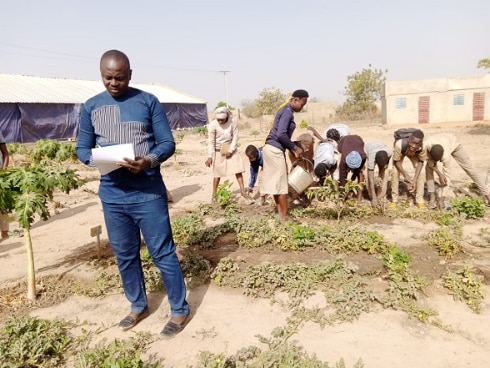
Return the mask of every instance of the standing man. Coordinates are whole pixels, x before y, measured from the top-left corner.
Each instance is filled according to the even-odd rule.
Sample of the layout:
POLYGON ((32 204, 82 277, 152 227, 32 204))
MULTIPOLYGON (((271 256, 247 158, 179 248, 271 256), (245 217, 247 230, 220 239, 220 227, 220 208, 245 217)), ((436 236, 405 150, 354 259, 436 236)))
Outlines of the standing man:
POLYGON ((288 103, 284 106, 276 113, 272 127, 267 137, 263 150, 263 172, 267 180, 263 180, 260 190, 261 195, 271 194, 274 199, 280 219, 285 221, 290 220, 288 213, 288 173, 286 161, 285 151, 288 150, 294 154, 295 158, 301 157, 303 153, 303 149, 294 143, 291 138, 296 127, 294 120, 294 112, 299 112, 306 105, 309 96, 306 90, 299 89, 293 92, 288 103))
POLYGON ((443 208, 445 199, 451 191, 450 186, 451 181, 450 168, 451 156, 456 161, 465 172, 474 182, 485 199, 486 205, 490 204, 490 193, 486 185, 482 175, 478 173, 465 150, 454 134, 448 133, 439 133, 431 136, 424 141, 424 147, 427 151, 426 179, 428 191, 430 196, 429 203, 429 208, 443 208), (435 195, 434 172, 438 173, 439 183, 442 188, 440 197, 437 204, 435 195), (438 169, 437 165, 438 161, 442 162, 442 172, 438 169))
POLYGON ((410 193, 415 193, 415 203, 420 208, 427 208, 423 199, 425 178, 421 173, 425 162, 427 158, 427 154, 423 146, 424 133, 420 129, 416 129, 409 137, 405 148, 402 139, 395 140, 393 151, 393 164, 395 168, 392 172, 392 184, 391 188, 392 196, 392 202, 389 207, 394 208, 398 201, 399 182, 400 174, 404 177, 404 181, 408 183, 408 189, 410 193), (407 172, 403 168, 403 160, 405 156, 409 158, 415 170, 413 178, 409 176, 407 172))
MULTIPOLYGON (((0 131, 0 168, 5 170, 8 166, 9 162, 9 153, 6 145, 5 138, 0 131)), ((0 224, 1 236, 0 241, 9 238, 9 228, 8 213, 0 213, 0 224)))
MULTIPOLYGON (((366 160, 366 154, 364 150, 364 142, 360 136, 356 135, 347 135, 340 139, 338 146, 338 150, 341 155, 339 166, 339 183, 340 187, 345 187, 349 171, 352 171, 352 175, 351 180, 353 181, 357 179, 358 183, 364 182, 364 176, 362 171, 366 160)), ((357 194, 357 200, 360 204, 362 197, 362 190, 359 190, 357 194)))
POLYGON ((371 200, 372 207, 377 207, 380 200, 384 200, 386 195, 388 176, 386 173, 387 168, 393 152, 385 143, 378 141, 372 141, 365 144, 364 148, 367 158, 367 187, 369 196, 371 200), (374 171, 377 164, 378 168, 378 177, 381 182, 381 188, 379 196, 376 191, 375 178, 374 171))
POLYGON ((140 256, 141 238, 140 231, 143 236, 150 255, 161 272, 171 311, 171 317, 161 332, 162 337, 171 338, 181 331, 190 318, 190 309, 186 299, 186 287, 176 252, 176 248, 172 235, 165 187, 159 165, 174 154, 175 144, 167 118, 161 104, 155 96, 129 86, 132 73, 128 57, 122 52, 117 50, 111 50, 104 53, 100 60, 101 79, 107 90, 91 98, 84 104, 81 114, 80 129, 77 146, 77 154, 81 162, 94 167, 91 148, 132 143, 135 153, 135 159, 126 158, 118 164, 120 168, 100 177, 99 195, 101 199, 108 236, 117 261, 126 297, 131 305, 131 312, 119 322, 119 327, 124 331, 129 330, 149 314, 148 304, 140 256))

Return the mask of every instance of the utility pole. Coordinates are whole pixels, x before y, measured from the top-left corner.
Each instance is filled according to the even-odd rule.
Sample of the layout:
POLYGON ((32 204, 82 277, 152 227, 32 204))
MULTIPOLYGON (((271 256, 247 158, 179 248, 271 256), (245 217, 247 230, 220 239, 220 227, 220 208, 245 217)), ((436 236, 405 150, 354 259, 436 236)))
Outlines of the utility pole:
POLYGON ((225 95, 225 99, 226 107, 229 108, 228 98, 228 94, 227 81, 226 74, 230 72, 229 71, 223 70, 218 72, 223 73, 224 81, 225 95))

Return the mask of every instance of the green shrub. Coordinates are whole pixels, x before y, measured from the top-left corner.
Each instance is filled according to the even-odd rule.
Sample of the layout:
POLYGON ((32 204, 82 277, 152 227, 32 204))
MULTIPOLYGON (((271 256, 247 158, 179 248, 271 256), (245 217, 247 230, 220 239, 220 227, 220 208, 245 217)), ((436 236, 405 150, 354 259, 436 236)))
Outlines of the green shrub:
POLYGON ((464 213, 468 218, 473 219, 480 218, 484 216, 486 212, 486 208, 484 203, 481 198, 470 198, 464 197, 466 198, 456 198, 451 201, 452 207, 456 209, 458 213, 464 213))
POLYGON ((66 322, 45 320, 24 316, 23 317, 11 317, 0 330, 0 366, 5 367, 21 367, 26 368, 49 367, 54 367, 59 366, 65 359, 64 354, 72 339, 68 333, 69 326, 66 322))
POLYGON ((195 127, 192 129, 192 133, 203 137, 207 136, 208 132, 207 127, 205 126, 198 126, 200 127, 195 127))

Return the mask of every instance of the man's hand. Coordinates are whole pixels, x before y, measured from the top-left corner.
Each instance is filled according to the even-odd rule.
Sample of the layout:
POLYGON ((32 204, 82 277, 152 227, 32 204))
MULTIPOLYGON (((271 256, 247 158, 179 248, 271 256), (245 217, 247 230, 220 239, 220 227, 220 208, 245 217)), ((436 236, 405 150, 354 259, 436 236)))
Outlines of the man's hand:
POLYGON ((447 181, 444 175, 440 174, 439 175, 439 182, 440 186, 447 186, 447 181))
POLYGON ((375 208, 378 206, 378 201, 376 195, 374 195, 372 200, 371 201, 371 205, 374 209, 375 208))
POLYGON ((416 192, 417 185, 415 184, 417 183, 411 183, 413 184, 409 184, 407 187, 409 193, 413 193, 416 192))
POLYGON ((141 157, 135 157, 135 159, 133 160, 129 158, 123 158, 124 162, 120 163, 118 163, 119 166, 128 170, 133 173, 138 173, 143 171, 151 167, 151 161, 149 158, 141 157))
POLYGON ((207 167, 211 167, 213 160, 210 156, 205 162, 205 164, 207 167))

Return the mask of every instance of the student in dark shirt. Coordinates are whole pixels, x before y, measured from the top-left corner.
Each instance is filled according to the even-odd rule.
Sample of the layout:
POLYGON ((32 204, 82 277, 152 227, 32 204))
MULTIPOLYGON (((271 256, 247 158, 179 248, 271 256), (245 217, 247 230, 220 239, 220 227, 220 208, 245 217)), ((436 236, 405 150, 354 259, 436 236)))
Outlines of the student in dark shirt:
MULTIPOLYGON (((348 173, 352 170, 352 175, 351 180, 353 181, 357 179, 358 183, 364 182, 363 166, 364 166, 367 157, 364 149, 364 142, 360 136, 356 135, 348 135, 339 140, 338 150, 341 155, 339 166, 339 183, 340 187, 345 187, 347 180, 348 173)), ((362 190, 358 190, 358 201, 359 203, 362 197, 362 190)))
POLYGON ((299 112, 306 104, 308 100, 308 92, 304 90, 295 90, 287 103, 276 113, 272 127, 266 139, 265 145, 263 149, 264 164, 263 169, 268 180, 262 181, 260 190, 261 194, 268 194, 273 196, 280 219, 286 221, 290 220, 288 213, 288 174, 285 153, 286 150, 292 151, 297 159, 303 155, 303 149, 294 143, 291 138, 296 127, 294 119, 294 112, 299 112))

